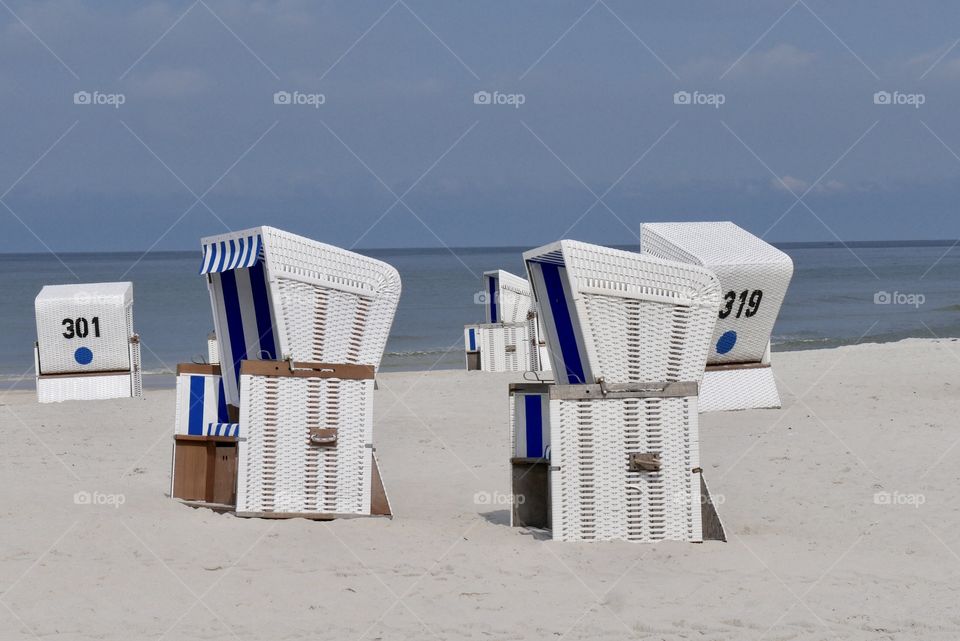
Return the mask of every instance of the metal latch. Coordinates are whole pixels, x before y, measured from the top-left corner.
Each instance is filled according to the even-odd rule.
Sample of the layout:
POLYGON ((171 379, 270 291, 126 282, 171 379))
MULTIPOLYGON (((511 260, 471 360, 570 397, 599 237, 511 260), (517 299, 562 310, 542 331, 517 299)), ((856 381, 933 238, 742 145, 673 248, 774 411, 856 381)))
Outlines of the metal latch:
POLYGON ((630 471, 650 472, 658 472, 661 468, 660 453, 647 453, 633 452, 629 454, 629 467, 630 471))

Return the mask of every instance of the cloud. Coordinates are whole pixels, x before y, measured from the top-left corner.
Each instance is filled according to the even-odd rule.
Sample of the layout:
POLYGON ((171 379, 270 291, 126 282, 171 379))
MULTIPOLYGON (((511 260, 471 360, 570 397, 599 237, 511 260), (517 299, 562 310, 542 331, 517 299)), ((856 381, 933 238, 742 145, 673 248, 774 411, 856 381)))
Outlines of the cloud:
POLYGON ((786 72, 804 68, 816 58, 816 54, 802 50, 791 44, 779 44, 768 50, 751 52, 732 68, 731 73, 747 74, 751 73, 766 74, 772 74, 786 72))
POLYGON ((960 76, 960 45, 955 41, 944 44, 933 50, 923 52, 907 60, 905 66, 905 71, 912 76, 925 76, 929 74, 942 77, 953 78, 960 76))
POLYGON ((768 76, 795 71, 805 68, 817 58, 815 53, 803 50, 791 44, 782 43, 765 50, 754 50, 739 59, 735 57, 728 58, 712 57, 699 59, 681 67, 681 76, 711 76, 715 77, 726 74, 733 76, 762 75, 768 76))

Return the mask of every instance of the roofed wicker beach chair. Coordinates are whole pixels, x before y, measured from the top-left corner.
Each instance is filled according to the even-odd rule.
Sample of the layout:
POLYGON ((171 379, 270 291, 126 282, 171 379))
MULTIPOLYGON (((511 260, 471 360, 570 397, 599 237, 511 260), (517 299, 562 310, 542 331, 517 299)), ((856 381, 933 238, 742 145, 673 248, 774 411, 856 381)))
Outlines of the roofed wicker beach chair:
MULTIPOLYGON (((378 370, 400 295, 400 278, 393 266, 364 256, 266 226, 202 239, 202 274, 206 277, 212 303, 227 417, 236 419, 239 435, 236 462, 236 513, 241 516, 331 518, 340 515, 384 514, 389 512, 373 452, 373 395, 375 374, 378 370)), ((214 494, 213 481, 202 488, 206 496, 214 494)), ((231 438, 206 433, 203 438, 231 438)))
POLYGON ((701 412, 758 408, 780 408, 781 402, 770 363, 770 344, 771 334, 793 273, 793 263, 788 255, 731 222, 698 222, 694 223, 646 223, 641 225, 641 250, 645 254, 703 266, 715 272, 720 280, 723 296, 718 307, 718 319, 710 344, 710 350, 700 395, 701 412))
POLYGON ((465 325, 464 334, 467 368, 491 372, 513 371, 517 372, 549 370, 548 361, 529 281, 503 270, 492 270, 483 273, 483 291, 477 296, 483 299, 485 310, 485 323, 465 325))
POLYGON ((129 282, 44 286, 36 298, 35 307, 38 340, 35 344, 35 364, 38 401, 42 403, 72 400, 89 400, 131 397, 141 397, 143 393, 139 338, 133 329, 133 285, 129 282))
POLYGON ((697 383, 702 376, 720 297, 718 278, 705 268, 574 241, 565 240, 523 253, 552 356, 557 385, 512 387, 514 422, 513 492, 525 498, 514 502, 513 521, 516 525, 549 524, 555 539, 568 541, 617 540, 650 542, 664 540, 698 541, 723 535, 701 476, 698 439, 697 383), (548 434, 531 434, 531 429, 548 430, 548 434), (550 478, 547 487, 539 479, 550 478), (545 421, 544 406, 550 407, 545 421))

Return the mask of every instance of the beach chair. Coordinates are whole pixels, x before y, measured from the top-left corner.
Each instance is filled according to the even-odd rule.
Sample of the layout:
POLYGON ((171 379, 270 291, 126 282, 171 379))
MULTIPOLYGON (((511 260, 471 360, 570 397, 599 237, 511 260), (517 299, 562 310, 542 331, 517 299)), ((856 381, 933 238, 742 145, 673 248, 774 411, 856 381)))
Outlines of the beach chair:
POLYGON ((268 227, 259 228, 204 238, 201 272, 207 279, 213 311, 227 413, 238 417, 236 514, 243 516, 332 518, 337 515, 383 513, 385 500, 373 452, 372 405, 373 379, 381 360, 400 295, 400 280, 395 268, 374 259, 268 227))
POLYGON ((72 400, 92 400, 143 396, 139 338, 133 329, 133 287, 131 282, 44 286, 34 301, 38 337, 34 347, 37 396, 40 403, 72 400))
POLYGON ((702 267, 566 240, 523 253, 553 360, 557 384, 540 387, 513 386, 511 390, 513 449, 512 476, 514 500, 513 524, 549 523, 553 539, 567 541, 698 541, 723 536, 702 480, 699 458, 697 384, 702 376, 721 292, 715 275, 702 267), (527 456, 532 438, 535 446, 547 443, 539 457, 527 456), (549 409, 544 421, 544 402, 549 409))
POLYGON ((721 283, 722 297, 700 393, 701 412, 761 408, 780 408, 781 402, 770 362, 770 344, 771 334, 793 273, 793 263, 788 255, 731 222, 699 222, 695 223, 645 223, 641 225, 641 249, 644 254, 703 266, 715 272, 721 283))
POLYGON ((485 323, 465 325, 464 336, 467 369, 491 372, 522 372, 549 369, 548 360, 542 357, 546 349, 541 339, 541 329, 537 318, 531 289, 528 281, 503 270, 484 271, 483 278, 484 286, 481 294, 485 309, 485 323))

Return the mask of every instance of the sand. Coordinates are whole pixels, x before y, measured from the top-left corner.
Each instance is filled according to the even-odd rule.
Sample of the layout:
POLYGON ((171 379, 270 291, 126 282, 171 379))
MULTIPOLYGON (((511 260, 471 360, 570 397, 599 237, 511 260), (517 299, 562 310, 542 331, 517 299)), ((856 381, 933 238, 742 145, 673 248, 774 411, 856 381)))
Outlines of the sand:
POLYGON ((0 398, 0 515, 0 639, 627 639, 956 639, 960 634, 960 500, 956 497, 960 404, 960 342, 911 340, 893 344, 774 354, 785 409, 702 415, 701 458, 729 538, 729 543, 563 544, 507 525, 508 459, 506 386, 513 376, 444 371, 382 375, 376 399, 376 443, 396 518, 327 522, 246 520, 183 506, 167 498, 174 398, 171 390, 151 391, 146 399, 38 406, 29 392, 11 392, 0 398), (96 492, 93 504, 75 504, 75 492, 96 492), (475 502, 478 491, 494 498, 490 505, 475 502))

